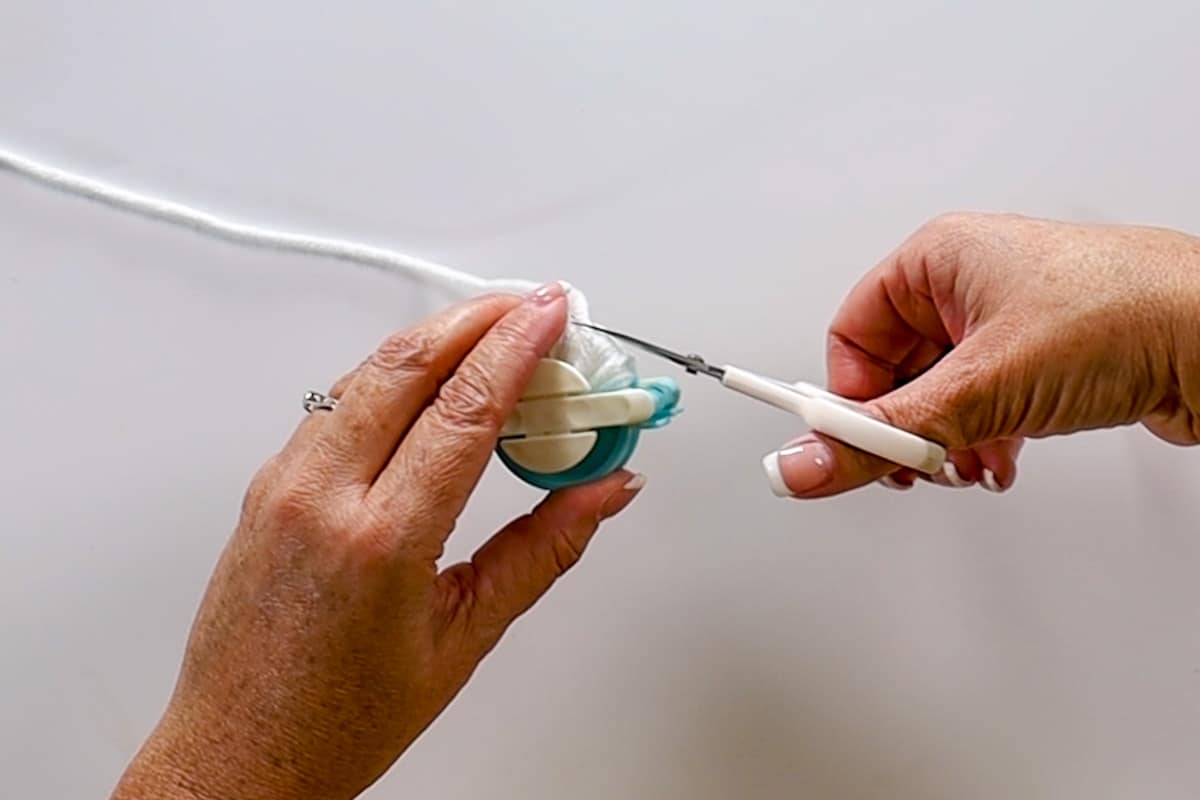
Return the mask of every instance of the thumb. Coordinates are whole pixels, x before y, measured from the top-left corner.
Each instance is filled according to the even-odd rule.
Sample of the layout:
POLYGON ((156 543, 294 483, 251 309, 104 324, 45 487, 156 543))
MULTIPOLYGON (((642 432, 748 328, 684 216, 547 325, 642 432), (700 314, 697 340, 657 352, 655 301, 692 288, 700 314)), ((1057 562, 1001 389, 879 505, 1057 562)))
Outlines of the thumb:
POLYGON ((468 597, 470 602, 453 609, 454 615, 464 622, 471 635, 488 650, 512 622, 531 607, 565 573, 577 563, 601 522, 619 513, 633 501, 644 485, 645 477, 622 470, 596 482, 551 493, 532 512, 509 523, 478 550, 469 563, 452 567, 439 577, 440 582, 465 588, 465 592, 454 592, 459 598, 468 597))
MULTIPOLYGON (((951 351, 931 368, 911 382, 883 396, 863 404, 861 410, 895 426, 940 444, 949 450, 968 448, 1004 435, 997 427, 1002 415, 996 413, 993 399, 1001 383, 995 377, 995 353, 982 337, 972 337, 951 351)), ((804 435, 765 457, 763 463, 772 491, 779 497, 819 498, 839 494, 871 483, 898 470, 896 465, 814 432, 804 435)))

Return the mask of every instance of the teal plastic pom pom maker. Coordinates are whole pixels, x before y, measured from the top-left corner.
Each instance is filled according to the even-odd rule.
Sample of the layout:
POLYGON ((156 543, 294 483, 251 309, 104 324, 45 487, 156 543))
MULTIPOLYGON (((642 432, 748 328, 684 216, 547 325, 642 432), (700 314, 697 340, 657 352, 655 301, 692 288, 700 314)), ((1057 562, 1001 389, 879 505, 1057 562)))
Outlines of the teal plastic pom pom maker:
MULTIPOLYGON (((672 378, 659 378, 639 381, 627 388, 595 392, 583 374, 566 362, 547 358, 538 364, 512 415, 502 427, 496 450, 498 457, 515 476, 535 487, 552 490, 593 482, 623 468, 633 454, 642 430, 661 427, 679 412, 680 388, 672 378)), ((306 411, 335 409, 337 400, 316 392, 306 393, 303 403, 306 411)))
POLYGON ((680 388, 671 378, 643 380, 627 388, 595 392, 582 373, 564 361, 543 358, 539 363, 514 412, 502 428, 497 448, 497 455, 510 471, 530 485, 549 490, 592 482, 622 468, 633 455, 642 430, 664 426, 678 411, 680 388))

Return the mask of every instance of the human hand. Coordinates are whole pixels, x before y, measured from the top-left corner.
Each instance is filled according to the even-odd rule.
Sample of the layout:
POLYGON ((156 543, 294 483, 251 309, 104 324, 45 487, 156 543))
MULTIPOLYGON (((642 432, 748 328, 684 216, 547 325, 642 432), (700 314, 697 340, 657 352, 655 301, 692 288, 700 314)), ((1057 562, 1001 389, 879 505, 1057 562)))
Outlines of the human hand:
MULTIPOLYGON (((1067 224, 1007 215, 957 214, 941 217, 923 227, 857 284, 838 312, 830 328, 827 359, 830 391, 864 402, 865 409, 895 425, 941 443, 949 449, 948 467, 932 481, 962 487, 979 481, 994 492, 1011 488, 1016 476, 1016 458, 1024 439, 1142 422, 1152 433, 1173 444, 1190 445, 1200 442, 1200 239, 1161 229, 1067 224)), ((776 493, 811 498, 837 494, 881 478, 896 488, 910 487, 918 475, 812 433, 763 460, 776 493)))
POLYGON ((214 573, 192 630, 178 684, 164 716, 118 786, 114 798, 352 798, 377 779, 448 704, 513 620, 528 609, 578 559, 600 521, 621 511, 641 489, 641 477, 619 472, 594 484, 553 493, 532 512, 500 530, 465 563, 437 571, 444 544, 493 451, 501 428, 536 366, 566 325, 567 305, 560 288, 552 285, 526 299, 498 296, 467 302, 384 342, 371 358, 332 389, 338 407, 305 417, 288 444, 255 477, 245 498, 242 517, 214 573))

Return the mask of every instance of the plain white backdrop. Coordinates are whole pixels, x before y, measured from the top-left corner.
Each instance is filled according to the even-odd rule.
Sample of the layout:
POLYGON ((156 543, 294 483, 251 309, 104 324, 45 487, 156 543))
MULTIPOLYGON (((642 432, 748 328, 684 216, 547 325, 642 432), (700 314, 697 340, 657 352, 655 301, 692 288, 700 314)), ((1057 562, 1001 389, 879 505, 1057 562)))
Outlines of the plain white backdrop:
MULTIPOLYGON (((90 174, 266 223, 369 240, 486 275, 568 279, 588 292, 598 322, 782 376, 822 380, 823 329, 849 285, 929 215, 964 208, 1200 228, 1200 106, 1196 102, 1198 5, 1177 0, 1109 8, 1076 0, 996 3, 600 2, 430 3, 0 2, 0 143, 90 174)), ((798 430, 787 417, 682 375, 686 413, 669 428, 647 435, 634 463, 651 481, 634 508, 601 534, 577 570, 512 631, 456 702, 369 796, 528 798, 1191 798, 1200 793, 1200 453, 1170 449, 1136 429, 1028 445, 1017 487, 1005 497, 924 487, 903 495, 876 488, 808 506, 773 499, 758 460, 798 430)), ((337 264, 249 252, 61 197, 0 175, 0 795, 29 798, 103 797, 162 710, 200 592, 235 519, 245 482, 297 422, 302 391, 324 388, 390 331, 430 313, 441 300, 416 287, 337 264)), ((460 558, 537 497, 498 466, 490 472, 453 539, 449 558, 460 558)), ((672 374, 669 365, 642 360, 645 374, 672 374)))

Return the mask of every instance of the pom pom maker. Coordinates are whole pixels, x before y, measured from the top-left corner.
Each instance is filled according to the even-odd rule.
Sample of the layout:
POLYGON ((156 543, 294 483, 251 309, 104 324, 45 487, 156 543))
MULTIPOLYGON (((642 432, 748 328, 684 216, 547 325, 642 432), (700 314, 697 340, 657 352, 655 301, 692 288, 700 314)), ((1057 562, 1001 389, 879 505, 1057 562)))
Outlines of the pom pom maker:
MULTIPOLYGON (((632 456, 642 429, 661 427, 679 412, 680 389, 670 377, 644 380, 629 388, 592 393, 588 380, 567 362, 542 358, 508 422, 502 427, 496 451, 501 461, 524 482, 549 491, 595 481, 623 467, 632 456)), ((337 400, 311 390, 303 398, 305 412, 336 409, 337 400)))
POLYGON ((623 467, 634 452, 641 429, 663 426, 676 414, 680 391, 674 380, 663 378, 642 381, 628 388, 595 392, 581 373, 571 365, 555 359, 543 359, 539 363, 513 414, 502 429, 497 449, 500 460, 523 481, 539 488, 552 490, 594 481, 623 467))

